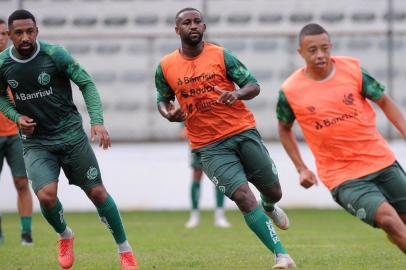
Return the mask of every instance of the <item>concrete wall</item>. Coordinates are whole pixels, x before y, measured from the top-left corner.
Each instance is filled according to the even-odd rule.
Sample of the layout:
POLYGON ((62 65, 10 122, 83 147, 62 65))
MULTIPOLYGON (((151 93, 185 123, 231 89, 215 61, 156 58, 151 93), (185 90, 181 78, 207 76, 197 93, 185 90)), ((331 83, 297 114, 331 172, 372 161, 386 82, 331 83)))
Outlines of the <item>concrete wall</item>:
MULTIPOLYGON (((163 209, 168 210, 189 209, 189 189, 191 172, 189 166, 188 146, 184 142, 169 144, 160 143, 152 144, 115 144, 110 150, 104 151, 94 147, 98 159, 105 185, 114 198, 120 209, 130 210, 134 209, 145 210, 154 210, 163 209)), ((266 144, 273 159, 277 165, 284 194, 280 204, 284 207, 305 207, 328 208, 337 207, 326 188, 321 184, 308 190, 301 188, 298 183, 298 174, 279 143, 266 144)), ((63 172, 60 177, 59 188, 59 197, 66 211, 94 211, 94 207, 80 189, 74 186, 69 186, 63 172)), ((5 164, 0 181, 0 212, 16 211, 16 193, 11 178, 9 168, 5 164)), ((202 187, 201 204, 202 208, 211 208, 215 205, 213 184, 206 177, 202 187)), ((392 143, 392 147, 402 165, 406 168, 406 149, 404 140, 392 143)), ((313 168, 313 160, 307 146, 301 145, 303 156, 309 166, 313 168)), ((232 201, 226 200, 226 207, 230 209, 236 208, 232 201)), ((34 197, 34 211, 39 211, 38 202, 34 197)))

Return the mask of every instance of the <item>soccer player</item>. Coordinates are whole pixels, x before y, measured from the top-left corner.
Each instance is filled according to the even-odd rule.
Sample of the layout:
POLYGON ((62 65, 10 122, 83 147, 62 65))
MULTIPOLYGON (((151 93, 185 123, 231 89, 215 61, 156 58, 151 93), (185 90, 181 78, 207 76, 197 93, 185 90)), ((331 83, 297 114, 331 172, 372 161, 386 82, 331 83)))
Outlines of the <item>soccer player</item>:
POLYGON ((255 118, 242 101, 251 99, 259 94, 260 88, 256 80, 242 63, 228 50, 202 40, 206 27, 201 12, 193 8, 184 8, 177 13, 175 31, 180 36, 181 47, 163 58, 157 68, 155 78, 158 108, 162 116, 171 122, 184 122, 193 152, 200 156, 205 174, 225 195, 236 203, 242 213, 249 228, 257 235, 267 248, 276 255, 276 263, 272 268, 281 269, 292 268, 296 265, 284 248, 274 229, 270 216, 277 226, 286 230, 289 225, 288 217, 282 210, 274 205, 281 198, 282 194, 275 165, 271 159, 255 126, 255 118), (262 202, 260 207, 247 182, 251 182, 262 194, 262 202), (176 107, 173 102, 176 97, 181 107, 176 107), (235 90, 234 82, 240 88, 235 90))
MULTIPOLYGON (((3 166, 3 160, 6 159, 10 167, 15 187, 17 191, 17 206, 20 217, 21 231, 21 241, 22 245, 32 245, 33 243, 31 232, 32 214, 32 199, 25 168, 23 157, 23 151, 16 124, 4 116, 4 114, 0 113, 0 174, 3 166)), ((8 44, 8 37, 6 23, 4 20, 0 19, 0 52, 4 51, 8 44)), ((4 239, 1 228, 1 215, 0 217, 0 244, 4 242, 4 239)))
POLYGON ((384 92, 384 87, 362 68, 358 60, 350 57, 339 57, 329 56, 332 46, 329 35, 323 27, 317 24, 308 24, 300 31, 298 52, 305 61, 305 66, 292 74, 282 85, 277 104, 277 116, 279 120, 279 134, 284 147, 298 171, 300 184, 306 189, 318 183, 315 175, 302 160, 292 128, 295 119, 296 119, 315 158, 319 178, 331 192, 335 201, 350 213, 369 225, 383 229, 389 237, 405 254, 406 252, 406 175, 389 146, 377 129, 376 124, 375 113, 368 100, 376 103, 384 113, 388 119, 398 130, 406 141, 406 121, 398 107, 384 92))
MULTIPOLYGON (((203 177, 203 173, 201 160, 200 156, 192 151, 191 154, 192 180, 190 190, 191 206, 192 206, 189 219, 185 225, 186 228, 193 228, 197 227, 200 223, 200 218, 199 203, 201 187, 201 181, 203 177)), ((222 228, 228 228, 232 225, 227 221, 225 214, 224 205, 224 200, 225 196, 223 192, 216 187, 215 186, 216 202, 216 208, 214 214, 214 226, 222 228)), ((187 137, 184 126, 182 129, 181 136, 185 140, 187 137)))
POLYGON ((0 55, 0 110, 10 119, 16 122, 24 135, 22 137, 25 163, 28 177, 32 182, 32 187, 40 203, 42 214, 48 222, 59 235, 58 248, 58 260, 61 267, 67 269, 74 264, 74 254, 73 250, 74 234, 71 228, 67 226, 62 205, 57 196, 58 178, 61 167, 71 184, 78 186, 83 190, 95 206, 102 221, 112 234, 118 247, 121 269, 138 269, 131 247, 128 242, 118 209, 113 199, 108 193, 103 185, 97 161, 83 128, 81 117, 72 99, 71 80, 78 85, 84 98, 91 121, 91 140, 99 139, 99 146, 108 149, 111 145, 110 138, 103 124, 103 116, 100 98, 94 83, 91 78, 63 47, 37 40, 38 30, 34 16, 28 10, 17 10, 8 17, 8 32, 13 45, 0 55), (15 107, 7 97, 6 86, 10 86, 15 102, 15 107))

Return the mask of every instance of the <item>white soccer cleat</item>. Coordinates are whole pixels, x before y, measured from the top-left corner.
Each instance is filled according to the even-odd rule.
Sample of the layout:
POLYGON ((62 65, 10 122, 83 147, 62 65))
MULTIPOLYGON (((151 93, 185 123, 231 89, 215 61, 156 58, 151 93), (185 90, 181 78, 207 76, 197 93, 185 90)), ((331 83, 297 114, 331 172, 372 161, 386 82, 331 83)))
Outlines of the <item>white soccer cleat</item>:
POLYGON ((265 212, 272 220, 275 225, 279 228, 283 230, 287 230, 289 228, 290 224, 289 219, 286 213, 280 208, 276 205, 274 205, 274 210, 270 212, 266 211, 265 212))
POLYGON ((225 217, 218 217, 216 218, 215 219, 214 225, 217 227, 222 228, 230 228, 231 226, 231 225, 227 220, 225 217))
POLYGON ((197 227, 200 223, 200 216, 199 212, 195 211, 192 211, 189 219, 185 225, 185 227, 189 229, 197 227))
POLYGON ((296 265, 294 261, 289 255, 290 254, 277 254, 275 261, 276 262, 274 266, 272 266, 272 269, 287 269, 296 268, 296 265))

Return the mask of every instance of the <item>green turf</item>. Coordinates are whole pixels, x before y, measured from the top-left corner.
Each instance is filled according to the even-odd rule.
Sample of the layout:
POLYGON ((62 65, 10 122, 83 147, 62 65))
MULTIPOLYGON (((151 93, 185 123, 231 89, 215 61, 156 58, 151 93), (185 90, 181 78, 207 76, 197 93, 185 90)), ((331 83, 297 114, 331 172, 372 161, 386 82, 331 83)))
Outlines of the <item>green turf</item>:
MULTIPOLYGON (((213 212, 202 212, 202 223, 200 227, 190 230, 184 229, 184 224, 188 217, 188 212, 122 212, 130 242, 135 250, 142 270, 184 270, 188 269, 199 270, 224 270, 228 269, 261 270, 270 269, 274 259, 245 224, 239 212, 233 211, 226 213, 233 226, 229 229, 221 229, 213 227, 213 212)), ((285 246, 298 265, 298 269, 313 270, 343 270, 406 269, 406 256, 387 240, 382 231, 371 228, 341 210, 288 210, 292 227, 287 231, 278 231, 285 246)), ((0 270, 58 269, 56 258, 56 235, 38 213, 33 219, 33 235, 35 243, 34 247, 21 247, 19 240, 19 220, 17 214, 3 214, 3 232, 5 236, 5 243, 0 246, 0 270)), ((119 269, 118 258, 112 237, 100 222, 96 213, 67 213, 66 218, 76 235, 75 248, 76 260, 73 269, 81 270, 94 269, 119 269)))

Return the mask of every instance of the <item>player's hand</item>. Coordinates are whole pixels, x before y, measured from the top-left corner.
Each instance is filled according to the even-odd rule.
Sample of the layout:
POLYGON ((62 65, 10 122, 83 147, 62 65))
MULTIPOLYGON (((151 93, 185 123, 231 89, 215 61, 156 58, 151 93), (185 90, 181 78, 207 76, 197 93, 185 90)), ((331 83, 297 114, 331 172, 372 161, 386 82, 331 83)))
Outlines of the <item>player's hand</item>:
POLYGON ((99 147, 103 147, 105 150, 111 147, 111 141, 109 135, 107 131, 103 125, 92 125, 91 128, 91 140, 93 143, 96 139, 97 136, 99 139, 99 147))
POLYGON ((187 115, 180 107, 178 108, 177 109, 173 103, 171 103, 169 109, 168 107, 168 112, 165 117, 171 122, 182 122, 186 120, 187 115))
POLYGON ((314 185, 316 185, 318 184, 317 179, 314 173, 310 170, 306 168, 307 169, 304 169, 299 172, 300 182, 301 186, 302 186, 307 189, 314 185))
POLYGON ((214 86, 214 91, 219 94, 219 96, 217 100, 220 103, 222 103, 227 105, 231 105, 236 101, 238 100, 238 93, 235 91, 228 91, 220 89, 218 86, 214 86))
POLYGON ((20 116, 17 122, 17 125, 21 131, 24 135, 32 135, 34 131, 36 124, 33 119, 27 116, 23 115, 21 116, 20 116))

